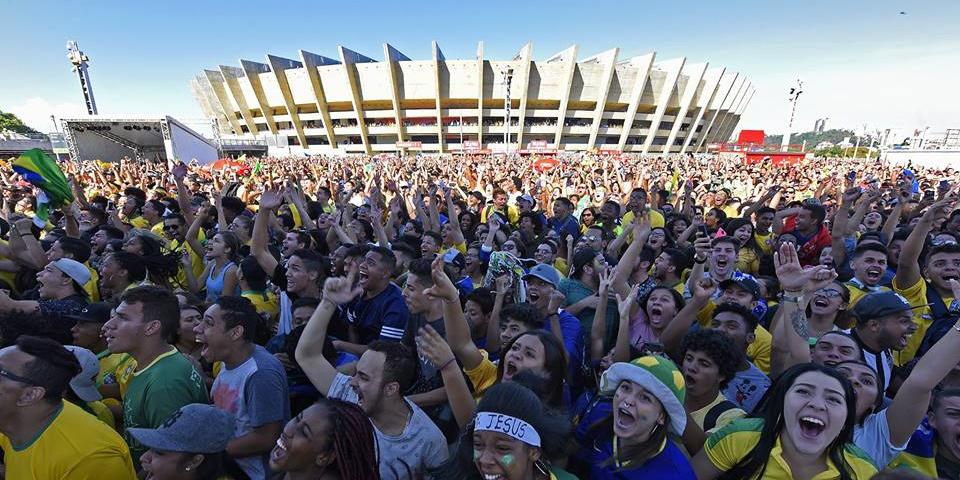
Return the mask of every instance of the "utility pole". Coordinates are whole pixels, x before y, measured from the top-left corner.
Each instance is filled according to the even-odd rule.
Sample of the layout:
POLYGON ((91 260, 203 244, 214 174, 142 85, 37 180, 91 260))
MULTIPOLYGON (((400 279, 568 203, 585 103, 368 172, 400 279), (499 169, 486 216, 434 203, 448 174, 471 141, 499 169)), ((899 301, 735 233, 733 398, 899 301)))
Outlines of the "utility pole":
POLYGON ((88 63, 89 57, 80 50, 77 42, 72 40, 67 43, 66 47, 68 51, 67 57, 73 66, 73 72, 77 73, 80 84, 84 97, 87 109, 89 115, 97 115, 97 108, 88 71, 88 63))
POLYGON ((802 88, 803 84, 802 80, 798 78, 796 81, 796 86, 790 88, 789 92, 788 101, 790 104, 790 114, 786 131, 782 137, 781 147, 781 151, 785 153, 788 149, 795 113, 797 101, 801 93, 803 93, 802 88))

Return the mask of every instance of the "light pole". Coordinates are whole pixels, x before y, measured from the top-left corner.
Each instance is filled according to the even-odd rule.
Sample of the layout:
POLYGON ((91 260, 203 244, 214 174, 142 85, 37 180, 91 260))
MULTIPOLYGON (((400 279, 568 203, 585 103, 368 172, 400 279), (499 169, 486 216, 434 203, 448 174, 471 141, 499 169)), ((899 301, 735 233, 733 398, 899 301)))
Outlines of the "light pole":
POLYGON ((73 71, 77 73, 89 115, 97 115, 97 108, 88 71, 88 63, 89 57, 80 50, 77 42, 72 40, 67 43, 66 47, 68 51, 67 57, 73 66, 73 71))
POLYGON ((513 69, 509 67, 504 71, 503 80, 505 87, 505 95, 504 118, 505 127, 504 142, 506 155, 509 156, 511 118, 510 116, 511 110, 511 105, 510 90, 513 73, 513 69))
POLYGON ((796 81, 796 86, 790 88, 788 99, 788 101, 791 105, 790 114, 787 126, 787 130, 782 137, 781 148, 781 152, 786 152, 788 149, 791 134, 792 126, 794 120, 796 105, 799 97, 802 92, 803 82, 799 77, 796 81))

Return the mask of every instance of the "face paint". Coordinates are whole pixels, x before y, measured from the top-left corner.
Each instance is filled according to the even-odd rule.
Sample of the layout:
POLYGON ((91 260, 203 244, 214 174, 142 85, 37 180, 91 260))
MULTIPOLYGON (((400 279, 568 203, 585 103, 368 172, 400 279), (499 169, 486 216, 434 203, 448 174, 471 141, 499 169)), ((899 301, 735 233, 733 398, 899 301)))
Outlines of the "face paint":
POLYGON ((479 459, 481 454, 479 450, 474 449, 473 452, 473 458, 475 462, 479 459))
POLYGON ((513 463, 515 459, 514 455, 510 454, 507 454, 502 456, 500 460, 502 464, 508 467, 513 463))

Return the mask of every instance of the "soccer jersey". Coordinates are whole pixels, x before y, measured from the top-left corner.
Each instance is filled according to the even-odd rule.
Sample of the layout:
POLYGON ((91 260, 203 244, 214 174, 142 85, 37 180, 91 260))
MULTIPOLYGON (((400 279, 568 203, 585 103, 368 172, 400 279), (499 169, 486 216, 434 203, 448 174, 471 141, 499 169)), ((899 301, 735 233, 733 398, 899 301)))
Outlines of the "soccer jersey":
MULTIPOLYGON (((704 447, 708 458, 713 465, 722 472, 729 471, 756 447, 765 421, 759 418, 737 419, 709 436, 704 447)), ((878 472, 868 455, 853 444, 846 444, 843 449, 843 456, 850 469, 850 475, 856 480, 867 480, 878 472)), ((780 437, 778 436, 765 467, 763 478, 771 480, 789 480, 793 478, 790 467, 784 457, 780 437)), ((841 475, 833 463, 828 457, 826 470, 816 475, 813 480, 837 479, 841 475)))
POLYGON ((6 478, 21 480, 66 480, 135 479, 136 475, 127 445, 118 433, 99 420, 72 403, 63 402, 48 424, 30 441, 22 445, 12 445, 9 438, 0 433, 0 446, 2 450, 6 478))
MULTIPOLYGON (((125 428, 157 428, 171 415, 185 405, 193 403, 210 403, 202 376, 184 356, 172 347, 170 351, 159 356, 148 365, 133 373, 123 397, 123 416, 125 428)), ((131 448, 131 453, 139 470, 139 456, 147 450, 129 434, 124 435, 131 448)))

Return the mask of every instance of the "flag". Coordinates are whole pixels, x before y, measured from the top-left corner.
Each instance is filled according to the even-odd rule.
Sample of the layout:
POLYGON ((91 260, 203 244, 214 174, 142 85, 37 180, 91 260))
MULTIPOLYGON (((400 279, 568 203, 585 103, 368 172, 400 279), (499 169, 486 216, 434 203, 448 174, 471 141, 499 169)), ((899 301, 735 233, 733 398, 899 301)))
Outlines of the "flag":
POLYGON ((41 228, 46 225, 49 215, 50 206, 55 208, 73 201, 74 199, 71 189, 63 173, 55 161, 45 154, 41 149, 36 148, 24 152, 13 164, 13 170, 30 183, 42 190, 37 196, 37 206, 34 224, 41 228))
POLYGON ((258 158, 252 170, 251 175, 257 175, 261 172, 262 168, 262 164, 260 159, 258 158))

